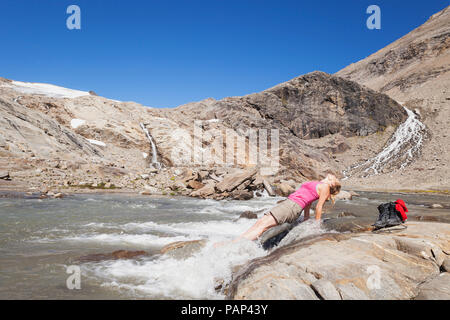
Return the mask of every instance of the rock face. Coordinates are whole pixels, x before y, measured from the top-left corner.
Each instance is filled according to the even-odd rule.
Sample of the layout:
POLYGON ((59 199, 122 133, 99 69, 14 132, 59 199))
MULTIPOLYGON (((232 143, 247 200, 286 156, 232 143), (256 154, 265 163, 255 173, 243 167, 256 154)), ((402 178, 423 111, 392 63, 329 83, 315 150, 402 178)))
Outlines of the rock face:
POLYGON ((409 223, 407 230, 398 233, 388 234, 358 233, 354 234, 329 233, 307 238, 276 249, 267 256, 253 260, 239 270, 234 276, 229 288, 228 298, 233 299, 393 299, 434 298, 438 295, 431 296, 432 288, 440 288, 439 296, 444 297, 450 293, 448 286, 441 283, 448 278, 448 273, 440 273, 440 268, 450 252, 450 229, 448 224, 417 222, 409 223))
MULTIPOLYGON (((434 189, 449 190, 450 170, 447 164, 450 162, 450 154, 447 149, 448 144, 450 111, 449 95, 450 79, 450 7, 445 8, 431 17, 422 25, 396 41, 366 58, 347 67, 335 74, 341 77, 355 81, 372 89, 385 93, 419 115, 421 120, 427 128, 428 134, 421 153, 414 160, 414 164, 407 167, 403 170, 401 175, 392 175, 390 171, 364 180, 365 184, 378 186, 402 185, 406 189, 434 189), (431 170, 422 170, 426 168, 431 170)), ((351 178, 346 182, 353 186, 360 186, 363 179, 351 178)))

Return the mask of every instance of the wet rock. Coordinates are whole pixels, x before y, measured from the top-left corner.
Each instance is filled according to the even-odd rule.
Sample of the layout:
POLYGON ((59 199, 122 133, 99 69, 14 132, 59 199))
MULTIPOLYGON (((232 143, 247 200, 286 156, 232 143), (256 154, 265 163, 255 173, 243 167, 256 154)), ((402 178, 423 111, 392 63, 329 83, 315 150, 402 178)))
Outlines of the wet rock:
POLYGON ((335 199, 338 200, 350 200, 352 199, 352 195, 351 193, 347 191, 342 190, 336 195, 335 199))
POLYGON ((53 198, 58 199, 60 199, 64 197, 64 194, 62 193, 57 193, 53 195, 53 198))
POLYGON ((220 192, 222 193, 228 191, 228 192, 232 191, 240 185, 246 181, 253 178, 257 172, 258 168, 254 167, 243 171, 240 170, 234 173, 225 176, 223 180, 216 185, 216 189, 220 192))
POLYGON ((355 217, 355 215, 353 213, 349 212, 341 212, 336 215, 340 218, 343 217, 355 217))
POLYGON ((159 194, 161 193, 160 190, 155 187, 149 186, 150 185, 145 185, 144 188, 144 190, 139 193, 142 195, 148 195, 159 194))
POLYGON ((249 200, 253 198, 254 196, 253 192, 245 190, 234 190, 230 195, 231 198, 235 200, 249 200))
POLYGON ((167 254, 174 258, 181 259, 191 256, 195 253, 202 249, 206 245, 206 240, 194 240, 190 241, 180 241, 169 244, 163 247, 160 251, 161 254, 167 254))
POLYGON ((376 219, 376 217, 356 217, 352 215, 346 215, 339 218, 334 218, 324 219, 323 226, 328 230, 332 231, 345 232, 349 232, 353 233, 371 231, 375 228, 372 226, 376 219))
POLYGON ((361 195, 356 192, 354 191, 349 191, 352 197, 358 197, 361 195))
POLYGON ((257 219, 257 214, 251 211, 246 211, 242 213, 239 217, 240 220, 240 218, 253 219, 257 219))
POLYGON ((81 257, 77 259, 77 261, 82 262, 96 262, 108 260, 130 259, 134 259, 138 257, 147 255, 148 253, 145 251, 133 251, 123 250, 119 250, 111 253, 103 254, 92 254, 84 256, 81 257))

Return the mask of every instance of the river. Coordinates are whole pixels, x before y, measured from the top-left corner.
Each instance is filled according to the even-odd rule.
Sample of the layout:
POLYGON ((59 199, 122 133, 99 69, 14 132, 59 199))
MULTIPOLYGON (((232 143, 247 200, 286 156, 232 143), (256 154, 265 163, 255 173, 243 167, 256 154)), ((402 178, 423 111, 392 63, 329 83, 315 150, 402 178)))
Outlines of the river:
MULTIPOLYGON (((62 199, 43 199, 16 197, 0 197, 0 299, 224 299, 214 288, 218 279, 230 280, 233 267, 241 265, 254 258, 268 254, 257 243, 246 241, 214 248, 215 242, 233 239, 252 225, 255 220, 237 219, 243 211, 269 209, 281 198, 262 197, 246 201, 218 201, 179 197, 175 198, 155 198, 143 196, 90 194, 86 195, 72 195, 62 199), (176 241, 206 239, 207 243, 200 251, 183 259, 159 254, 159 250, 165 245, 176 241), (110 253, 119 249, 130 250, 145 250, 149 255, 130 260, 112 260, 93 262, 75 263, 80 256, 97 253, 110 253), (75 264, 81 269, 81 289, 69 290, 66 285, 67 267, 75 264)), ((377 205, 383 202, 403 198, 408 205, 410 217, 425 217, 438 216, 450 223, 450 197, 442 195, 414 195, 362 192, 351 201, 338 201, 334 208, 328 208, 326 216, 332 216, 343 211, 358 211, 377 218, 377 205), (438 203, 445 205, 443 209, 430 209, 429 204, 438 203)), ((295 235, 299 237, 325 231, 311 220, 298 226, 295 235)))

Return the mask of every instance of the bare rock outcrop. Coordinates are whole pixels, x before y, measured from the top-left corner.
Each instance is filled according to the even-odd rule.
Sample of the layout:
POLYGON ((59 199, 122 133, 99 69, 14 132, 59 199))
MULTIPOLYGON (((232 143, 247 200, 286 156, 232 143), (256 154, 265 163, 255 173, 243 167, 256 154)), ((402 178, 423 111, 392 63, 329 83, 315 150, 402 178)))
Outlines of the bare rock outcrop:
POLYGON ((440 223, 410 222, 406 231, 390 234, 356 233, 343 234, 329 233, 302 239, 274 250, 269 255, 253 260, 236 272, 229 287, 228 298, 233 299, 402 299, 449 297, 449 288, 441 282, 448 278, 448 273, 441 273, 441 267, 450 252, 450 229, 448 224, 440 223))

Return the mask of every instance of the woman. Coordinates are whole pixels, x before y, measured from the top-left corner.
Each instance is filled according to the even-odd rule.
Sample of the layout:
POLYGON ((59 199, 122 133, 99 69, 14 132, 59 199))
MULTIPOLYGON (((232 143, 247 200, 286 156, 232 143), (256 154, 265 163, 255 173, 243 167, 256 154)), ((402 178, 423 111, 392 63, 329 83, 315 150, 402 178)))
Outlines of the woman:
POLYGON ((336 176, 329 174, 326 178, 320 181, 311 181, 302 184, 300 188, 293 193, 285 200, 273 208, 261 218, 247 231, 234 241, 242 239, 255 240, 263 233, 274 226, 282 224, 286 222, 291 223, 295 221, 304 210, 304 221, 309 219, 311 203, 318 200, 315 212, 315 218, 318 222, 321 218, 323 207, 326 200, 331 200, 334 204, 334 198, 340 191, 341 185, 336 176))

